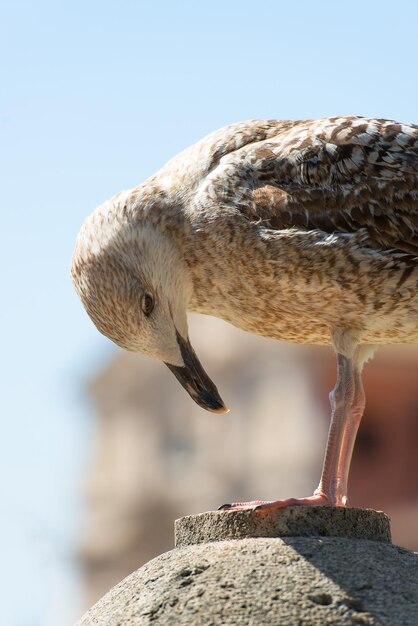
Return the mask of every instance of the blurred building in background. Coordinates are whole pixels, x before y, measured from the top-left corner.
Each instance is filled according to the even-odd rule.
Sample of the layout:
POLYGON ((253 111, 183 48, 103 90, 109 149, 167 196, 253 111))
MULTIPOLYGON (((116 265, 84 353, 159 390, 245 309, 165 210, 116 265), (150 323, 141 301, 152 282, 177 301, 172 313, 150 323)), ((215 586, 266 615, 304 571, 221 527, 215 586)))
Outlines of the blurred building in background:
MULTIPOLYGON (((224 415, 208 413, 196 406, 166 367, 148 358, 122 352, 91 382, 90 391, 96 410, 94 447, 87 485, 87 530, 80 550, 86 584, 86 606, 91 605, 112 586, 149 559, 173 547, 173 522, 176 517, 216 508, 225 502, 256 499, 275 499, 309 494, 318 485, 329 420, 328 393, 335 383, 335 360, 331 349, 288 345, 244 333, 219 320, 201 316, 190 316, 190 338, 203 365, 232 412, 224 415)), ((392 517, 395 542, 418 549, 418 424, 417 347, 382 350, 365 373, 367 407, 354 457, 350 485, 350 504, 385 509, 392 517)))

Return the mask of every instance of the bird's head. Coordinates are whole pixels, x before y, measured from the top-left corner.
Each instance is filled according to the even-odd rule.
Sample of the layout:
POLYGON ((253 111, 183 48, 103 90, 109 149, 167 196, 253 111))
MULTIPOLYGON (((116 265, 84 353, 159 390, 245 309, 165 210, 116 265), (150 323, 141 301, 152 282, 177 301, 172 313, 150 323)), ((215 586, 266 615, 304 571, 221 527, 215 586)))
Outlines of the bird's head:
POLYGON ((187 321, 187 305, 191 294, 192 286, 188 268, 177 246, 168 236, 142 220, 121 219, 118 196, 98 208, 84 223, 78 236, 71 264, 71 274, 76 290, 82 301, 87 312, 99 331, 123 348, 155 357, 166 364, 197 404, 209 411, 223 413, 227 410, 215 386, 202 367, 189 341, 187 321))

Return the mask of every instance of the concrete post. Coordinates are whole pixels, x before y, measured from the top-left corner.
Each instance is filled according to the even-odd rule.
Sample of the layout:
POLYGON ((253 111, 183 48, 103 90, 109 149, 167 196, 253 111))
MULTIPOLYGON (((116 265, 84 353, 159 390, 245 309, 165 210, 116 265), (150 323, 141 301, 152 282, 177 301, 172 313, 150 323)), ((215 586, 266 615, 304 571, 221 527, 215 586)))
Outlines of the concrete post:
POLYGON ((152 560, 117 585, 83 616, 77 626, 141 626, 146 625, 241 626, 332 626, 418 626, 418 554, 392 545, 388 518, 382 513, 369 510, 327 507, 294 507, 272 514, 263 514, 247 511, 209 512, 176 520, 176 548, 152 560))

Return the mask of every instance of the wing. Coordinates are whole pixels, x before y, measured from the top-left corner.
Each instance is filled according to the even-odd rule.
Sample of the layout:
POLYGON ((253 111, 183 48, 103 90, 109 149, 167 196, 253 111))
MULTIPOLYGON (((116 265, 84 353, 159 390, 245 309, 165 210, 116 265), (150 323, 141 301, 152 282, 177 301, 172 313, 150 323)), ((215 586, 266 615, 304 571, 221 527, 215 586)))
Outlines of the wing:
POLYGON ((366 244, 381 250, 393 250, 418 256, 418 126, 401 124, 392 121, 354 117, 342 117, 295 122, 290 126, 277 127, 278 133, 261 141, 256 140, 231 153, 224 155, 208 177, 205 187, 211 199, 226 204, 234 204, 248 219, 263 222, 267 228, 280 229, 295 227, 299 229, 354 233, 360 231, 366 244))

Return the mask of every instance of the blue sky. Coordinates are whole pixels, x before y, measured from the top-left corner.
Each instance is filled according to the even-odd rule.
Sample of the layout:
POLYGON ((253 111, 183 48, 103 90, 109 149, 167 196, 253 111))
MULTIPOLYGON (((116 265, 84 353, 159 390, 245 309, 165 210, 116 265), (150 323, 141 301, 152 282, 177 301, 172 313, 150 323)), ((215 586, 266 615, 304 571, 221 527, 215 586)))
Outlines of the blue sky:
POLYGON ((1 203, 2 243, 0 248, 3 290, 1 371, 2 405, 0 535, 5 596, 2 600, 2 621, 12 626, 68 626, 77 617, 79 580, 74 558, 77 536, 83 520, 81 485, 92 435, 91 415, 82 393, 84 383, 112 354, 112 346, 93 328, 72 291, 68 267, 74 240, 82 220, 95 206, 118 191, 138 184, 178 151, 221 125, 250 118, 298 118, 357 113, 418 123, 418 46, 417 42, 418 4, 408 1, 282 1, 214 0, 207 2, 156 0, 117 3, 108 1, 24 2, 16 0, 0 7, 0 114, 2 199, 1 203))

